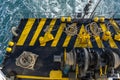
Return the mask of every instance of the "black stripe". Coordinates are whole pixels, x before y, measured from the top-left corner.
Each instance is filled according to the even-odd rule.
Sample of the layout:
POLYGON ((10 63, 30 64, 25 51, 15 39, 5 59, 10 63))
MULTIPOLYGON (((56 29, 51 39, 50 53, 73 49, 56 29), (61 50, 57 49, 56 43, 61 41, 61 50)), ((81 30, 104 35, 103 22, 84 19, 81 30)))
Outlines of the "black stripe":
MULTIPOLYGON (((57 19, 55 24, 51 32, 51 33, 54 37, 55 38, 57 32, 60 26, 60 19, 57 19)), ((53 41, 53 40, 49 42, 45 45, 47 46, 51 46, 51 45, 53 41)))
MULTIPOLYGON (((104 48, 109 47, 110 46, 108 41, 104 41, 104 40, 102 40, 103 33, 100 33, 100 38, 104 46, 104 48), (107 46, 106 45, 107 45, 107 46)), ((101 27, 99 23, 97 23, 100 29, 101 27)), ((95 47, 95 48, 98 48, 98 47, 95 47)), ((106 25, 106 24, 105 25, 106 25)), ((107 27, 107 26, 106 26, 107 27)), ((94 47, 94 46, 93 47, 94 47)))
POLYGON ((18 27, 18 28, 21 32, 21 34, 24 28, 27 23, 28 19, 21 19, 20 23, 18 27))
POLYGON ((18 37, 13 36, 13 41, 16 42, 18 41, 21 34, 24 28, 27 23, 28 19, 21 19, 20 24, 19 24, 17 32, 19 35, 18 37))
MULTIPOLYGON (((62 47, 66 39, 67 35, 64 31, 63 32, 59 41, 57 45, 57 47, 62 47)), ((66 24, 65 28, 69 26, 67 25, 71 25, 71 23, 66 23, 66 24)), ((69 43, 68 46, 70 43, 69 41, 69 43)), ((64 30, 65 30, 65 29, 64 29, 64 30)))
POLYGON ((47 19, 39 35, 35 43, 35 46, 38 47, 40 46, 39 38, 42 36, 44 37, 45 31, 44 33, 44 29, 48 26, 49 26, 50 23, 52 19, 47 19))
POLYGON ((36 30, 39 24, 40 20, 41 19, 36 19, 28 35, 24 44, 24 46, 29 46, 29 44, 32 39, 32 37, 33 37, 36 30))

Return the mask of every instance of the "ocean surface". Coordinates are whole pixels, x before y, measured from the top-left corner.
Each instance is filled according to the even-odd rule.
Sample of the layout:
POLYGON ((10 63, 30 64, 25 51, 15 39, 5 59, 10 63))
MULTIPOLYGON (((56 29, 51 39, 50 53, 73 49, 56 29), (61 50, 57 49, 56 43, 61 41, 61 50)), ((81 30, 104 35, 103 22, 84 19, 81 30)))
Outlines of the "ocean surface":
MULTIPOLYGON (((11 33, 11 27, 15 26, 16 27, 17 27, 21 18, 39 18, 44 17, 48 18, 57 17, 59 18, 61 16, 72 16, 72 14, 77 13, 83 12, 85 5, 90 1, 86 0, 0 0, 0 64, 3 60, 5 55, 5 49, 7 45, 8 41, 12 40, 11 39, 12 34, 11 33)), ((101 0, 100 4, 98 6, 95 11, 97 13, 94 15, 103 16, 104 16, 108 18, 112 17, 114 14, 115 16, 113 17, 119 18, 120 18, 120 0, 101 0)), ((92 4, 90 8, 91 9, 92 9, 92 7, 96 5, 98 0, 91 0, 92 2, 92 4)))

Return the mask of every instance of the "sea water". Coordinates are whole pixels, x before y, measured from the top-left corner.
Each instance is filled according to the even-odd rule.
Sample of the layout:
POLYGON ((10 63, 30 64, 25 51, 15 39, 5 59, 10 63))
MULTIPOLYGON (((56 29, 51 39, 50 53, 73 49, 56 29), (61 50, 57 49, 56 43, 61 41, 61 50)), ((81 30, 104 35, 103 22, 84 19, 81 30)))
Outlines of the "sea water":
MULTIPOLYGON (((88 2, 88 0, 0 0, 0 64, 3 60, 5 55, 5 49, 7 45, 8 41, 12 40, 11 39, 12 34, 11 33, 11 27, 15 26, 16 27, 17 27, 21 18, 39 18, 44 17, 48 18, 64 16, 72 16, 73 13, 77 12, 83 12, 83 10, 85 6, 88 2)), ((100 4, 98 6, 95 11, 97 13, 94 15, 103 16, 104 16, 108 18, 111 17, 116 13, 115 17, 116 17, 120 18, 120 13, 119 15, 120 9, 120 0, 101 0, 100 4)), ((92 9, 92 6, 96 5, 96 2, 99 0, 91 0, 93 1, 92 5, 90 9, 92 9)))

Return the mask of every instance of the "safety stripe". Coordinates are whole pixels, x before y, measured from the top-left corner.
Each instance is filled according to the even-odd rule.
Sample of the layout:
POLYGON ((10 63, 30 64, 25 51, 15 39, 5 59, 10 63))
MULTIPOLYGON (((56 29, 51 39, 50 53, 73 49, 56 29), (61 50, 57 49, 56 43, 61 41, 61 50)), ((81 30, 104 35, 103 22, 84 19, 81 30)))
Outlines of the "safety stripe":
MULTIPOLYGON (((52 19, 51 23, 50 21, 49 30, 48 31, 51 32, 55 24, 57 19, 52 19)), ((45 46, 46 44, 45 42, 44 44, 40 44, 40 46, 45 46)), ((47 32, 46 33, 43 35, 47 35, 47 32)))
MULTIPOLYGON (((63 44, 63 47, 67 47, 71 39, 71 36, 68 35, 65 40, 63 44)), ((77 23, 73 23, 76 25, 77 25, 77 23)))
POLYGON ((31 43, 30 41, 29 46, 34 46, 35 43, 43 27, 47 19, 46 18, 42 18, 35 32, 33 37, 32 38, 31 43))
POLYGON ((99 48, 104 48, 104 46, 100 38, 100 36, 96 36, 94 37, 99 48))
POLYGON ((108 30, 104 23, 100 23, 101 28, 103 32, 104 32, 108 30))
POLYGON ((16 75, 16 78, 19 79, 25 79, 38 80, 69 80, 69 78, 63 77, 56 77, 58 78, 54 77, 49 76, 51 77, 49 77, 37 76, 24 75, 16 75))
POLYGON ((22 46, 22 44, 23 46, 26 39, 27 38, 30 31, 35 21, 35 19, 34 18, 30 18, 29 20, 28 18, 28 21, 24 28, 18 41, 16 45, 22 46))
POLYGON ((70 41, 71 37, 72 36, 67 36, 64 42, 63 47, 67 47, 70 41))
POLYGON ((65 23, 61 23, 59 28, 57 32, 54 40, 51 45, 52 47, 56 47, 57 44, 62 34, 66 24, 65 23))
POLYGON ((117 34, 120 34, 120 30, 118 25, 114 19, 110 19, 110 21, 109 21, 117 34))
POLYGON ((83 26, 84 28, 83 24, 80 28, 80 30, 75 42, 74 47, 79 47, 80 43, 80 36, 79 36, 81 33, 83 26))
MULTIPOLYGON (((112 36, 109 40, 109 45, 110 43, 111 48, 118 48, 118 47, 112 38, 112 36)), ((108 30, 105 24, 104 23, 100 23, 100 27, 101 26, 103 32, 107 31, 108 30)))
MULTIPOLYGON (((85 47, 83 48, 87 47, 92 48, 93 47, 91 42, 89 38, 88 43, 89 44, 81 44, 80 41, 80 36, 84 34, 81 33, 86 32, 85 27, 84 29, 84 25, 81 26, 81 27, 78 35, 75 42, 74 47, 85 47)), ((88 33, 88 35, 89 35, 89 34, 88 33)))
POLYGON ((109 45, 110 43, 111 48, 118 48, 118 47, 112 38, 112 36, 109 40, 109 45))

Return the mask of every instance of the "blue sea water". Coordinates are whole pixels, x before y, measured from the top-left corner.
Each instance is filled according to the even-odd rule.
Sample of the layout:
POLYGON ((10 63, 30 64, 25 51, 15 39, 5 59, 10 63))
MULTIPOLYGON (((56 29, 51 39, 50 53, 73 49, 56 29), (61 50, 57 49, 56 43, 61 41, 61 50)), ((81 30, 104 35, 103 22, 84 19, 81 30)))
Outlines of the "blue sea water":
MULTIPOLYGON (((11 39, 12 34, 11 33, 11 27, 16 26, 18 26, 19 22, 21 18, 31 18, 50 17, 51 17, 69 16, 76 12, 83 12, 83 10, 85 6, 88 2, 90 0, 0 0, 0 64, 4 58, 5 54, 5 49, 7 45, 8 41, 12 40, 11 39)), ((120 13, 119 15, 120 9, 120 0, 102 0, 101 2, 95 11, 96 12, 98 12, 95 15, 110 17, 112 17, 115 12, 118 13, 114 16, 120 18, 120 13)), ((93 2, 92 6, 96 5, 96 2, 99 0, 92 0, 93 2)), ((91 8, 92 10, 92 7, 91 8)))

